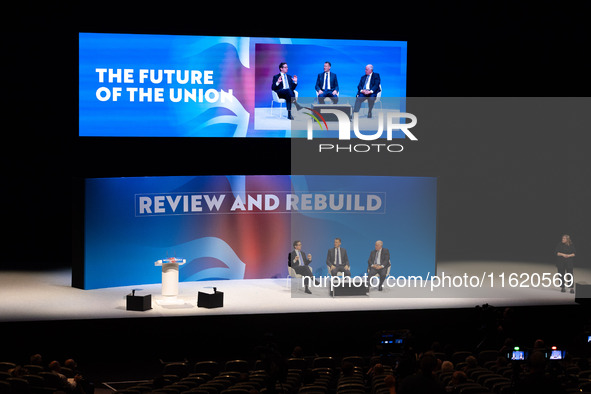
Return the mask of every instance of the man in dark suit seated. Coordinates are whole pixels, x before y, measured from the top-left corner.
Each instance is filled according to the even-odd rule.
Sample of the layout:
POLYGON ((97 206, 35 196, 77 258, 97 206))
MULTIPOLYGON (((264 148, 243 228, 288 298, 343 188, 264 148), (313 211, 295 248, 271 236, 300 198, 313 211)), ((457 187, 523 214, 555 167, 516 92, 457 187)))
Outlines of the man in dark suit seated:
POLYGON ((368 101, 368 118, 372 118, 372 111, 377 95, 381 90, 380 86, 381 82, 379 73, 373 73, 373 65, 369 64, 365 68, 365 74, 361 78, 357 88, 357 99, 356 99, 353 112, 359 112, 362 102, 366 100, 368 101))
POLYGON ((294 120, 291 114, 292 99, 297 110, 301 110, 301 106, 295 100, 295 90, 297 86, 297 76, 292 76, 287 74, 288 66, 284 61, 279 66, 280 73, 273 76, 272 86, 272 90, 275 91, 280 99, 285 99, 286 103, 286 108, 288 112, 288 119, 294 120))
POLYGON ((310 294, 309 285, 313 275, 311 268, 309 266, 312 260, 312 256, 308 252, 307 256, 302 250, 302 242, 298 240, 293 243, 294 250, 289 253, 288 258, 288 266, 294 269, 295 273, 303 276, 304 278, 305 293, 310 294))
POLYGON ((371 251, 368 261, 368 275, 370 278, 379 273, 379 285, 378 290, 381 291, 383 290, 383 285, 388 269, 390 266, 390 254, 388 249, 383 247, 383 242, 379 240, 375 242, 375 249, 371 251))
POLYGON ((318 74, 315 89, 317 93, 318 99, 319 104, 324 104, 326 97, 329 97, 334 104, 338 104, 338 89, 339 91, 337 76, 335 73, 331 72, 331 63, 327 61, 324 64, 324 71, 318 74))
POLYGON ((327 255, 326 263, 329 271, 332 276, 336 276, 339 272, 343 272, 345 276, 351 276, 349 260, 347 254, 346 249, 341 247, 341 238, 335 238, 334 243, 334 247, 329 249, 327 255))

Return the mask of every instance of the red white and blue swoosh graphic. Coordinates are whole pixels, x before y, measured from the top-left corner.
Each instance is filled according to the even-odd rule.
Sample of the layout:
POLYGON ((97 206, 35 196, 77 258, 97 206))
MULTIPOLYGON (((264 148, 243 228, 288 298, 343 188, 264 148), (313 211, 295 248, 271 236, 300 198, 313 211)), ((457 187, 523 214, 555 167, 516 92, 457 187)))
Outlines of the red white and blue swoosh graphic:
MULTIPOLYGON (((87 179, 85 197, 84 287, 88 289, 154 283, 161 282, 161 268, 153 266, 155 261, 173 256, 187 261, 179 269, 180 281, 284 278, 287 274, 287 256, 295 239, 301 240, 305 251, 313 255, 312 269, 316 275, 326 274, 324 258, 335 237, 341 238, 351 261, 352 275, 363 275, 367 267, 367 256, 378 238, 389 247, 396 275, 420 275, 427 272, 435 272, 436 204, 436 178, 397 177, 273 175, 243 176, 196 176, 87 179), (191 195, 197 193, 208 193, 227 196, 219 211, 194 213, 165 211, 163 215, 137 215, 137 196, 168 196, 191 195), (313 207, 314 201, 308 198, 314 194, 351 195, 365 196, 371 192, 383 199, 380 209, 372 213, 303 210, 304 196, 308 196, 307 204, 313 207), (257 195, 279 195, 282 199, 290 193, 301 197, 299 208, 286 209, 285 205, 272 211, 254 209, 230 211, 228 207, 234 201, 257 195)), ((178 202, 177 209, 184 203, 178 202)))

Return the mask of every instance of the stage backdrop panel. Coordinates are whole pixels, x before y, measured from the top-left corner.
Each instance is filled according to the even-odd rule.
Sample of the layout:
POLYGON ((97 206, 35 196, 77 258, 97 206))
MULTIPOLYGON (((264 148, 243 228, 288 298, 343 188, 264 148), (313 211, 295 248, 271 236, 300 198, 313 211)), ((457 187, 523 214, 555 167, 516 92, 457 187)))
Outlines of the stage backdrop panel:
POLYGON ((298 93, 300 97, 315 97, 314 85, 325 61, 332 62, 332 72, 337 74, 342 96, 354 97, 366 64, 372 63, 381 77, 383 94, 392 97, 406 97, 406 42, 393 41, 247 37, 86 33, 79 33, 79 136, 136 137, 289 137, 285 124, 270 111, 272 100, 271 84, 280 62, 288 62, 289 74, 298 76, 298 93), (255 129, 255 116, 259 118, 259 127, 255 129))
POLYGON ((362 176, 276 176, 196 176, 87 179, 85 187, 84 289, 157 283, 161 281, 161 269, 154 266, 154 261, 167 257, 185 258, 188 262, 180 267, 180 281, 275 278, 287 276, 287 256, 295 239, 302 240, 304 252, 313 254, 312 267, 316 275, 326 275, 326 255, 336 236, 342 239, 342 247, 347 248, 353 275, 363 275, 367 268, 367 260, 376 240, 382 240, 391 253, 393 275, 416 275, 425 277, 436 273, 436 218, 437 178, 362 176))

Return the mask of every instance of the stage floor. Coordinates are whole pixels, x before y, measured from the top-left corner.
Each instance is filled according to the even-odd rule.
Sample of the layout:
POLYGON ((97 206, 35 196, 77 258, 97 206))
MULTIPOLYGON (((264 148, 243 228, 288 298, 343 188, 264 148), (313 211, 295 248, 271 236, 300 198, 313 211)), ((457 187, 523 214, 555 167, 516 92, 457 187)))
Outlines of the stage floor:
MULTIPOLYGON (((371 287, 368 295, 330 297, 328 287, 311 287, 312 295, 305 294, 298 281, 291 283, 287 278, 277 279, 181 282, 179 288, 178 305, 161 305, 157 302, 162 300, 160 284, 139 285, 90 290, 82 290, 71 287, 71 271, 67 269, 52 271, 3 271, 0 276, 0 321, 20 321, 182 316, 317 312, 456 308, 469 308, 487 303, 496 307, 537 305, 574 305, 575 294, 561 293, 559 287, 538 285, 533 280, 523 283, 522 279, 533 274, 547 273, 554 275, 556 271, 554 266, 534 263, 485 261, 438 262, 438 277, 451 277, 451 287, 444 291, 439 288, 431 288, 435 280, 425 281, 425 287, 412 288, 409 281, 404 288, 403 282, 386 284, 383 291, 378 291, 376 287, 371 287), (213 286, 224 293, 224 308, 209 309, 197 307, 197 291, 213 293, 213 286), (138 295, 152 294, 152 309, 144 312, 126 311, 126 295, 131 293, 133 288, 138 295), (514 280, 512 287, 508 281, 510 273, 525 274, 519 281, 514 280), (459 281, 453 282, 459 276, 472 281, 466 288, 459 281), (477 278, 484 281, 484 286, 476 286, 477 278), (505 273, 505 287, 501 286, 501 276, 505 273)), ((591 284, 591 269, 575 268, 575 283, 591 284)))

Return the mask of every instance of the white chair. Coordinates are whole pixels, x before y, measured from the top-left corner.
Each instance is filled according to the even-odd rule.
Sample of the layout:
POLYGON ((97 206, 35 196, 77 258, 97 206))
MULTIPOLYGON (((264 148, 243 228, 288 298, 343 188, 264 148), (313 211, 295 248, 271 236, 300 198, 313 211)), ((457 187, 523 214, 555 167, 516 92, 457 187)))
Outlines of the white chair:
POLYGON ((288 274, 286 280, 286 287, 289 287, 290 285, 291 279, 296 278, 302 278, 302 276, 301 274, 297 274, 293 267, 288 266, 288 274))
MULTIPOLYGON (((386 278, 390 275, 391 263, 390 264, 387 269, 385 276, 386 278)), ((369 266, 367 270, 368 276, 369 274, 369 266)), ((379 277, 381 275, 378 273, 375 275, 379 277)))
MULTIPOLYGON (((378 105, 379 103, 380 111, 384 110, 383 109, 381 100, 382 90, 381 83, 380 85, 380 91, 378 92, 374 102, 374 109, 377 103, 378 105)), ((369 110, 369 104, 367 108, 367 110, 365 107, 362 102, 363 112, 365 114, 367 114, 369 110)))
MULTIPOLYGON (((343 271, 339 271, 341 272, 337 272, 336 276, 339 276, 344 277, 345 275, 343 271)), ((326 267, 328 268, 328 276, 332 276, 330 267, 326 267)))
MULTIPOLYGON (((282 112, 281 110, 286 102, 286 100, 284 99, 279 98, 276 92, 272 90, 271 112, 271 115, 273 115, 274 104, 277 103, 279 104, 279 109, 278 107, 279 113, 279 118, 283 118, 282 112)), ((298 91, 294 91, 296 99, 297 99, 298 95, 298 91)), ((285 118, 287 118, 287 113, 286 111, 285 118)))
MULTIPOLYGON (((325 100, 325 104, 327 99, 328 100, 329 100, 331 104, 334 104, 334 101, 332 97, 326 97, 324 98, 325 100)), ((318 91, 316 91, 316 102, 319 103, 318 96, 318 91)), ((337 98, 341 96, 337 95, 337 98)))

